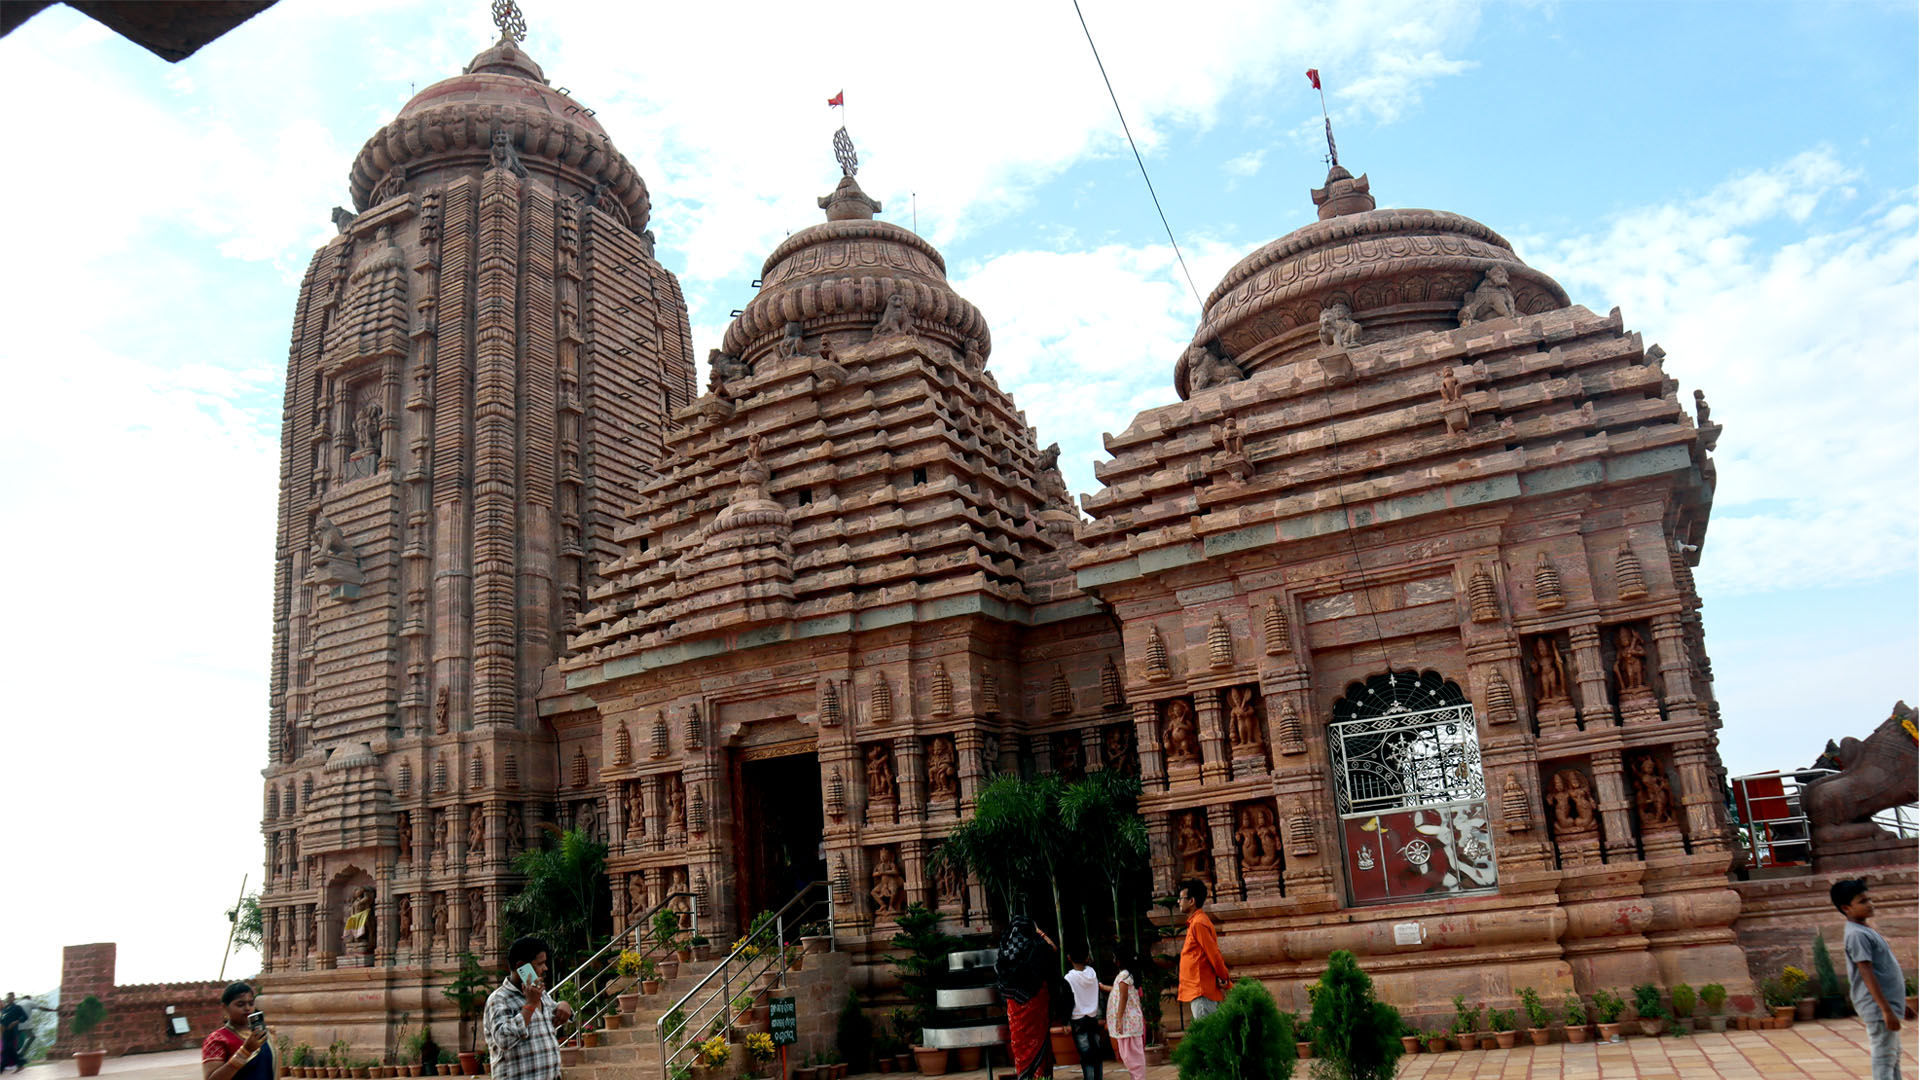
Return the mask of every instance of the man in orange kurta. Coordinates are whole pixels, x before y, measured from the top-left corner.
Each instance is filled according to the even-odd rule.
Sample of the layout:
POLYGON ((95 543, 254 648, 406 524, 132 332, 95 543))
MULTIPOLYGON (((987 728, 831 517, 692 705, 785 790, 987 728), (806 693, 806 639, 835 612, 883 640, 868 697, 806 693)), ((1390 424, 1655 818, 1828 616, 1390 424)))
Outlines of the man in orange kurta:
POLYGON ((1185 939, 1180 957, 1178 999, 1189 1006, 1192 1018, 1197 1020, 1213 1012, 1223 998, 1230 983, 1228 970, 1217 945, 1217 932, 1211 917, 1202 910, 1207 897, 1207 887, 1203 881, 1191 879, 1180 885, 1178 893, 1179 909, 1187 919, 1185 939))

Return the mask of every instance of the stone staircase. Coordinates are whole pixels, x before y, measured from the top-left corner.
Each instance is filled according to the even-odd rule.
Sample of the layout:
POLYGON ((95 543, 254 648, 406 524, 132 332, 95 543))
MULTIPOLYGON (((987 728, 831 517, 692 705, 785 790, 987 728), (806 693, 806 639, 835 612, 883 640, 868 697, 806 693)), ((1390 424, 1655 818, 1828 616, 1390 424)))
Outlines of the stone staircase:
POLYGON ((636 1012, 622 1015, 619 1029, 601 1029, 597 1046, 581 1048, 579 1064, 563 1069, 564 1080, 662 1080, 656 1022, 672 1004, 691 990, 700 980, 720 966, 720 959, 681 963, 675 978, 664 981, 657 993, 642 996, 636 1012))

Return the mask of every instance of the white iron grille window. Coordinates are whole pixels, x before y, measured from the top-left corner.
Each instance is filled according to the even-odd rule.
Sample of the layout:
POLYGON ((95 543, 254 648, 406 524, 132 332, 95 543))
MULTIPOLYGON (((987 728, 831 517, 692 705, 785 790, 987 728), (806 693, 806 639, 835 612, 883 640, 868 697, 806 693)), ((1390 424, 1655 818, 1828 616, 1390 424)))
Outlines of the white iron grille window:
POLYGON ((1373 814, 1394 810, 1467 802, 1486 797, 1473 705, 1466 704, 1416 712, 1402 712, 1329 724, 1339 812, 1344 815, 1373 814))

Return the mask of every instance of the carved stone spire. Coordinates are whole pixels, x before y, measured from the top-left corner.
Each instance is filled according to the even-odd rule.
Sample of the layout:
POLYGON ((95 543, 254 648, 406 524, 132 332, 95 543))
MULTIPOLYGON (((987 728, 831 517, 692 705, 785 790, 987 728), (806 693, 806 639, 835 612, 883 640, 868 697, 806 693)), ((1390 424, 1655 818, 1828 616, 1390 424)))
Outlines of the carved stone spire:
POLYGON ((1512 688, 1502 672, 1496 669, 1488 676, 1486 697, 1489 722, 1496 724, 1512 722, 1517 716, 1515 698, 1512 688))
POLYGON ((870 691, 869 709, 871 722, 878 724, 888 724, 893 718, 893 698, 886 674, 877 672, 870 691))
POLYGON ((1471 618, 1473 622, 1480 623, 1498 622, 1501 617, 1496 588, 1492 577, 1483 564, 1476 564, 1468 589, 1471 618))
POLYGON ((632 755, 632 741, 630 732, 624 720, 616 728, 613 741, 613 765, 618 766, 624 766, 631 763, 632 755))
POLYGON ((953 710, 953 682, 944 663, 938 663, 935 668, 931 680, 932 714, 938 716, 950 715, 953 710))
POLYGON ((1291 641, 1289 619, 1276 594, 1270 594, 1267 599, 1264 613, 1265 648, 1266 654, 1273 655, 1291 652, 1291 641))
POLYGON ((1125 705, 1122 680, 1114 659, 1110 654, 1106 659, 1100 673, 1103 708, 1119 708, 1125 705))
POLYGON ((1146 648, 1146 675, 1150 681, 1163 681, 1171 677, 1168 653, 1163 639, 1157 626, 1149 624, 1146 648))
POLYGON ((1278 724, 1279 744, 1279 752, 1283 755, 1292 756, 1306 753, 1307 749, 1304 738, 1303 724, 1291 697, 1282 699, 1278 724))
POLYGON ((1501 799, 1503 823, 1504 828, 1511 833, 1528 831, 1532 826, 1532 818, 1526 792, 1515 776, 1509 772, 1504 783, 1501 799))
POLYGON ((1073 713, 1074 705, 1072 690, 1061 665, 1056 662, 1049 688, 1049 705, 1051 714, 1056 716, 1067 715, 1073 713))
POLYGON ((657 712, 652 728, 650 744, 650 756, 656 759, 664 757, 668 754, 670 733, 665 711, 663 708, 657 712))
POLYGON ((819 698, 819 722, 822 727, 837 727, 841 721, 841 708, 839 695, 834 681, 830 679, 823 683, 819 698))
POLYGON ((1619 548, 1614 564, 1614 574, 1618 597, 1623 600, 1639 599, 1648 594, 1643 569, 1637 556, 1629 545, 1624 544, 1619 548))
POLYGON ((1538 554, 1534 576, 1536 605, 1540 611, 1555 611, 1565 606, 1561 578, 1548 553, 1543 551, 1538 554))

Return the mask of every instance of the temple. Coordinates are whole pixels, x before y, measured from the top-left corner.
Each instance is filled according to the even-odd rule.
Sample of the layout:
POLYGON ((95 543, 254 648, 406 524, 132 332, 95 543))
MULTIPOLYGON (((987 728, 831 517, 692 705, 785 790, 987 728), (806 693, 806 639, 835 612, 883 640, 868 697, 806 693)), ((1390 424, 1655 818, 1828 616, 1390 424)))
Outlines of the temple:
MULTIPOLYGON (((993 775, 1127 770, 1141 777, 1157 891, 1194 876, 1212 883, 1228 961, 1300 1006, 1331 949, 1352 949, 1396 1005, 1432 1012, 1454 994, 1509 1003, 1522 985, 1559 995, 1644 982, 1722 983, 1745 1009, 1763 972, 1747 956, 1821 903, 1835 867, 1742 881, 1693 566, 1705 545, 1720 425, 1682 408, 1663 353, 1622 322, 1579 306, 1486 225, 1443 211, 1377 208, 1368 181, 1336 165, 1312 196, 1319 220, 1248 254, 1213 291, 1163 404, 1106 438, 1100 490, 1074 504, 1048 446, 993 377, 988 317, 952 289, 934 245, 880 218, 848 158, 817 223, 784 239, 696 385, 685 302, 653 251, 646 186, 584 106, 550 84, 510 31, 457 76, 423 90, 359 152, 339 236, 316 254, 300 290, 286 384, 266 808, 265 982, 304 1031, 390 1046, 403 1019, 451 1021, 440 989, 460 952, 498 961, 515 857, 549 826, 578 827, 606 841, 616 925, 684 896, 719 941, 816 879, 832 883, 837 943, 866 987, 908 902, 935 907, 957 932, 985 928, 984 889, 928 859, 993 775)), ((1840 776, 1824 795, 1850 867, 1875 866, 1886 933, 1913 950, 1914 845, 1861 828, 1885 785, 1840 776)))

